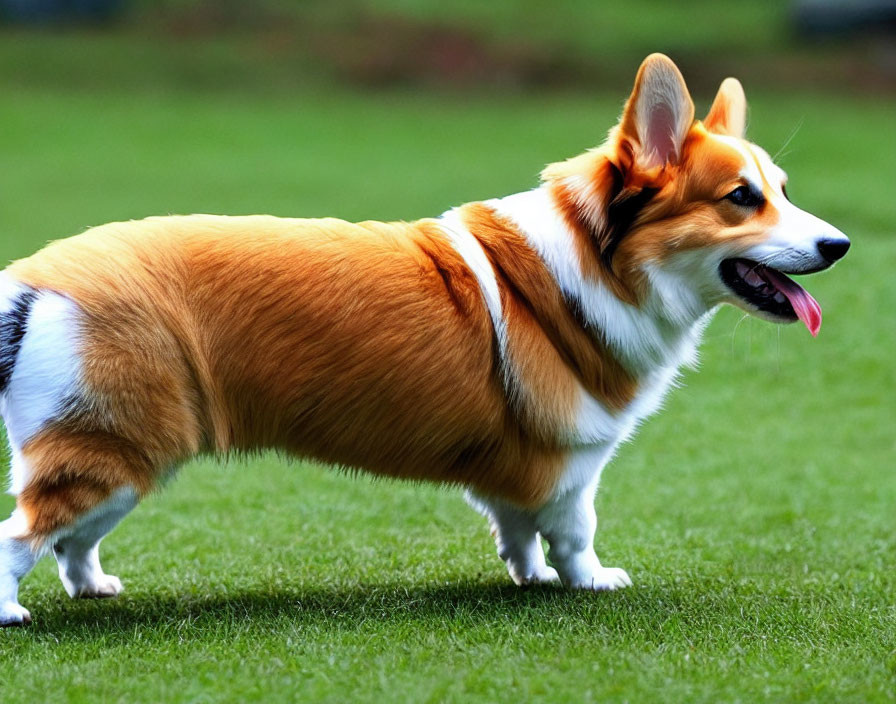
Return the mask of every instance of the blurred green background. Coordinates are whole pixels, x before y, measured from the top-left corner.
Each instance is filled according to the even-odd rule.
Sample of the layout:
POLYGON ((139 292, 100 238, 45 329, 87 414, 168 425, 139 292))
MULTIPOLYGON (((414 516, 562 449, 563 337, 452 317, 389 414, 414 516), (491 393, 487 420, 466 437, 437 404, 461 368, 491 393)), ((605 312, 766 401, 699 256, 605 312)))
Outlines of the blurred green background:
POLYGON ((23 583, 22 602, 36 617, 31 630, 0 633, 0 701, 8 702, 183 701, 893 701, 896 690, 896 466, 896 256, 894 178, 896 155, 896 49, 890 3, 666 2, 494 2, 214 0, 115 3, 98 0, 0 0, 0 259, 24 257, 47 241, 111 220, 187 212, 398 219, 435 215, 455 204, 530 188, 542 166, 598 144, 617 117, 642 58, 663 50, 679 63, 702 115, 726 74, 742 78, 751 107, 749 133, 790 173, 790 197, 851 235, 854 249, 836 269, 805 282, 824 307, 825 321, 817 341, 797 326, 777 327, 723 309, 707 332, 701 366, 607 469, 598 501, 598 552, 606 564, 627 567, 637 586, 614 594, 571 594, 551 588, 521 591, 510 586, 484 525, 453 490, 344 477, 325 468, 266 457, 225 463, 195 461, 164 493, 145 502, 104 544, 106 570, 123 578, 128 590, 115 603, 70 602, 47 560, 23 583))

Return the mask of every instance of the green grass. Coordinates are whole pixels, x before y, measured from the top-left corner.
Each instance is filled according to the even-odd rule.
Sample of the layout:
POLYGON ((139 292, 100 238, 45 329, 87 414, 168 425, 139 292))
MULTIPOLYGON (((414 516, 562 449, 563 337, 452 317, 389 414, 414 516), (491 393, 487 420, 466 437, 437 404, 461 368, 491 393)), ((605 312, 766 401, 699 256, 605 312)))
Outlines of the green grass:
MULTIPOLYGON (((48 560, 23 583, 21 598, 36 618, 32 629, 0 632, 0 701, 14 702, 423 701, 892 701, 896 695, 896 538, 893 531, 896 311, 896 200, 892 196, 894 103, 832 95, 750 93, 752 108, 751 135, 774 154, 802 122, 781 163, 790 172, 790 197, 850 233, 855 247, 843 264, 807 284, 825 308, 825 323, 817 341, 796 325, 780 329, 724 309, 707 332, 702 365, 607 469, 598 499, 598 552, 606 564, 627 567, 636 586, 615 594, 574 594, 551 588, 520 591, 510 585, 482 520, 465 506, 458 491, 349 478, 322 468, 268 458, 223 464, 195 462, 161 494, 146 501, 104 544, 104 566, 127 584, 125 595, 112 602, 72 602, 65 596, 48 560)), ((104 221, 170 212, 268 213, 405 219, 435 214, 458 202, 528 188, 543 164, 599 142, 625 95, 472 97, 300 90, 290 96, 120 88, 98 94, 30 87, 6 77, 10 86, 0 106, 0 257, 23 257, 44 242, 104 221)))

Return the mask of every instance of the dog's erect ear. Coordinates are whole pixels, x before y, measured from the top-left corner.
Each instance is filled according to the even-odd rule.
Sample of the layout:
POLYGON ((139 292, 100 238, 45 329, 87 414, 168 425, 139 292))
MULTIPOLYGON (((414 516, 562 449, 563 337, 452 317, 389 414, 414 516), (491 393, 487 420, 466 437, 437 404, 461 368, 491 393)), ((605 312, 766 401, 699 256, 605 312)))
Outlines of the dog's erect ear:
POLYGON ((744 91, 741 84, 737 79, 729 77, 723 81, 707 116, 704 121, 705 127, 710 131, 743 139, 745 133, 747 106, 744 91))
POLYGON ((637 75, 633 91, 626 104, 620 123, 620 135, 629 145, 637 166, 646 169, 677 163, 681 155, 682 145, 694 119, 694 106, 683 78, 677 67, 666 55, 656 53, 647 57, 642 64, 637 75))

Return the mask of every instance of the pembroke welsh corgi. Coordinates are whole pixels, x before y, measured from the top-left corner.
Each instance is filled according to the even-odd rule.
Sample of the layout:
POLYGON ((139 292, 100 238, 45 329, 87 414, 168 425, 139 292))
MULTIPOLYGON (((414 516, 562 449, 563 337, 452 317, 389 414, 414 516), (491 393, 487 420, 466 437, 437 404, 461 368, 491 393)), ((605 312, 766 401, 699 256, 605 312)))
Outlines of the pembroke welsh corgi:
POLYGON ((107 224, 58 242, 0 272, 0 407, 11 447, 11 489, 18 507, 0 526, 0 625, 29 623, 30 613, 18 603, 18 584, 43 553, 53 551, 65 589, 73 597, 111 597, 123 587, 99 565, 98 544, 120 519, 189 457, 268 448, 378 474, 464 486, 471 504, 487 517, 511 578, 518 584, 555 581, 575 589, 610 590, 631 584, 625 570, 602 566, 594 550, 594 496, 602 467, 643 418, 655 411, 682 366, 692 362, 701 333, 719 304, 729 303, 776 323, 801 320, 814 336, 822 323, 820 305, 787 275, 819 272, 843 257, 851 243, 839 230, 794 206, 785 195, 786 175, 762 149, 744 140, 746 101, 739 81, 725 79, 706 118, 699 122, 683 78, 671 60, 657 53, 644 60, 619 122, 602 146, 544 169, 540 185, 527 192, 455 207, 439 217, 407 223, 196 215, 107 224), (540 538, 549 544, 549 567, 540 538))

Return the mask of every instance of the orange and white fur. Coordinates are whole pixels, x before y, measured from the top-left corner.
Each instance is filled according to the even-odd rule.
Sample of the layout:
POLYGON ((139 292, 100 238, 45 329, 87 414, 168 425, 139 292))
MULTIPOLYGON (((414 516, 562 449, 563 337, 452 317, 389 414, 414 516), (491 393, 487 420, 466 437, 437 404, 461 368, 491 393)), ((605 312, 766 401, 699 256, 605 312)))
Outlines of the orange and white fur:
POLYGON ((98 544, 123 516, 189 457, 270 448, 378 474, 461 485, 491 525, 501 557, 518 585, 557 580, 570 588, 608 590, 631 584, 624 569, 602 566, 592 546, 596 525, 594 497, 602 467, 643 418, 656 410, 682 365, 693 363, 700 334, 716 307, 727 302, 778 323, 802 319, 814 334, 820 323, 819 305, 784 273, 808 273, 829 267, 850 245, 841 232, 787 201, 784 174, 763 150, 743 139, 746 105, 739 82, 727 78, 704 121, 695 121, 692 101, 677 67, 661 54, 646 58, 619 123, 601 147, 544 169, 542 183, 531 191, 454 208, 438 218, 402 223, 211 216, 162 217, 105 225, 56 243, 0 272, 0 407, 11 446, 11 493, 18 498, 13 516, 0 525, 0 625, 20 625, 31 619, 17 599, 19 582, 43 553, 54 552, 65 588, 72 597, 114 597, 123 587, 99 565, 98 544), (549 545, 549 567, 540 540, 549 545))

